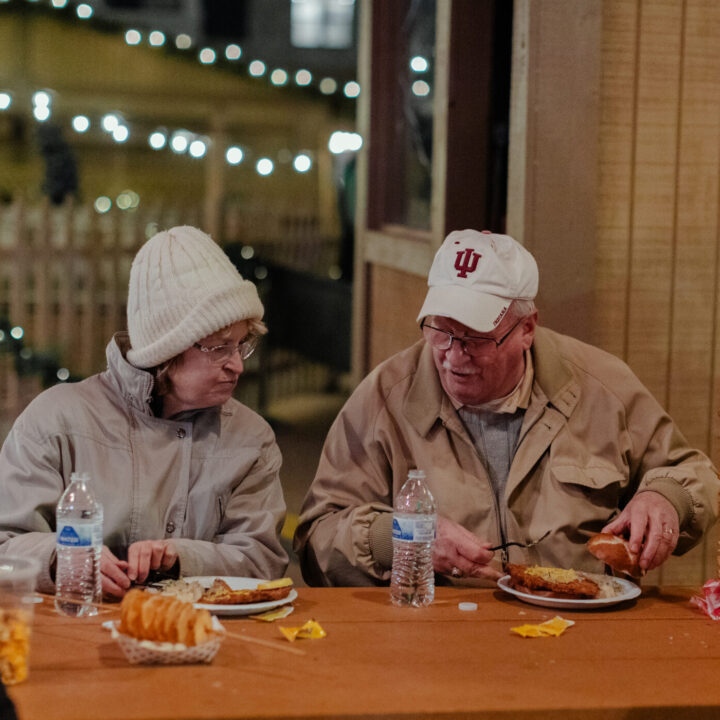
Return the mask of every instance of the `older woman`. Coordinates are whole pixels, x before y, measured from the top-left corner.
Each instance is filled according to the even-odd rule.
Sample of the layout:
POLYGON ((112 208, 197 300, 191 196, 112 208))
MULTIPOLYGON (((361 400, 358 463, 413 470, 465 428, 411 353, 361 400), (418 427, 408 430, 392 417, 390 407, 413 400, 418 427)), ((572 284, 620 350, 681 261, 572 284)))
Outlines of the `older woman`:
POLYGON ((156 234, 138 251, 131 269, 127 309, 129 333, 118 332, 107 346, 107 370, 76 384, 54 386, 39 395, 17 419, 0 452, 0 553, 36 556, 43 562, 38 589, 52 592, 55 556, 55 507, 74 470, 90 473, 94 493, 104 507, 104 543, 101 566, 104 594, 120 598, 133 582, 144 582, 152 569, 188 576, 219 574, 271 578, 284 574, 288 558, 278 539, 286 511, 279 479, 281 456, 271 429, 261 417, 231 398, 245 361, 266 329, 261 320, 264 311, 254 284, 243 279, 217 244, 200 230, 185 226, 156 234))

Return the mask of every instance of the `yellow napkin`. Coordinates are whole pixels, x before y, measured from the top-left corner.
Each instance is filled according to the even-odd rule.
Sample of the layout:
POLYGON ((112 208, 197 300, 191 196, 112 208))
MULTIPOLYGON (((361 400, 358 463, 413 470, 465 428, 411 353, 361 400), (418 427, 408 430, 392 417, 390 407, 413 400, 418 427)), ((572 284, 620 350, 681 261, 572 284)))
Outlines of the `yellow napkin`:
POLYGON ((538 637, 559 636, 569 627, 575 624, 574 621, 564 619, 559 616, 555 616, 554 618, 539 624, 527 624, 511 628, 511 631, 516 633, 523 637, 538 637))
POLYGON ((287 640, 291 642, 297 638, 314 639, 319 639, 325 637, 327 633, 324 630, 315 620, 308 620, 302 627, 286 627, 280 626, 280 630, 287 640))

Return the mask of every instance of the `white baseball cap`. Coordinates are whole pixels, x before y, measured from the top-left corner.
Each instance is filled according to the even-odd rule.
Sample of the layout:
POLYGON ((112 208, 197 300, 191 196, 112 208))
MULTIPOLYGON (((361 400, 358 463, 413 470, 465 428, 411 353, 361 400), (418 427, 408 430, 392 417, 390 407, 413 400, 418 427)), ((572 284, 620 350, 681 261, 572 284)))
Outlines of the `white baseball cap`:
POLYGON ((431 315, 449 317, 479 332, 489 332, 499 325, 513 300, 534 300, 538 289, 538 270, 536 261, 528 251, 510 236, 467 229, 450 233, 436 253, 428 277, 428 291, 417 321, 431 315))

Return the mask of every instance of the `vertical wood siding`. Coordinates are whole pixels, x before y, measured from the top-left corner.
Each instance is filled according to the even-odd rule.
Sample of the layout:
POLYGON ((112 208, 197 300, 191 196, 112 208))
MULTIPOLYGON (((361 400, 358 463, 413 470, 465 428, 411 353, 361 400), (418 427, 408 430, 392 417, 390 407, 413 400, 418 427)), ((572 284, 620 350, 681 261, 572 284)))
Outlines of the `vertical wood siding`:
MULTIPOLYGON (((600 149, 600 183, 596 261, 596 343, 626 360, 675 420, 691 444, 708 452, 717 466, 720 462, 720 422, 718 418, 720 385, 720 349, 718 308, 720 272, 718 245, 720 206, 720 6, 715 0, 604 0, 603 13, 600 149)), ((716 574, 716 531, 701 546, 681 559, 674 559, 655 575, 660 582, 697 583, 716 574)))

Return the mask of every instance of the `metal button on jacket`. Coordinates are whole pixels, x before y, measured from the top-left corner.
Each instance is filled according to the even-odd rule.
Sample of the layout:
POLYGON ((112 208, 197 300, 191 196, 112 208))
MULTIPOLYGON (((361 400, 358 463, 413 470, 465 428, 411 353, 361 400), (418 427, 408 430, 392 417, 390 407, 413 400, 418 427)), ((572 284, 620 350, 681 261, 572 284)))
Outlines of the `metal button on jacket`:
POLYGON ((183 439, 181 438, 185 438, 186 434, 186 430, 183 428, 179 428, 176 433, 178 438, 183 439))
POLYGON ((174 522, 171 521, 167 523, 166 527, 166 531, 168 534, 172 534, 175 530, 175 526, 174 522))

